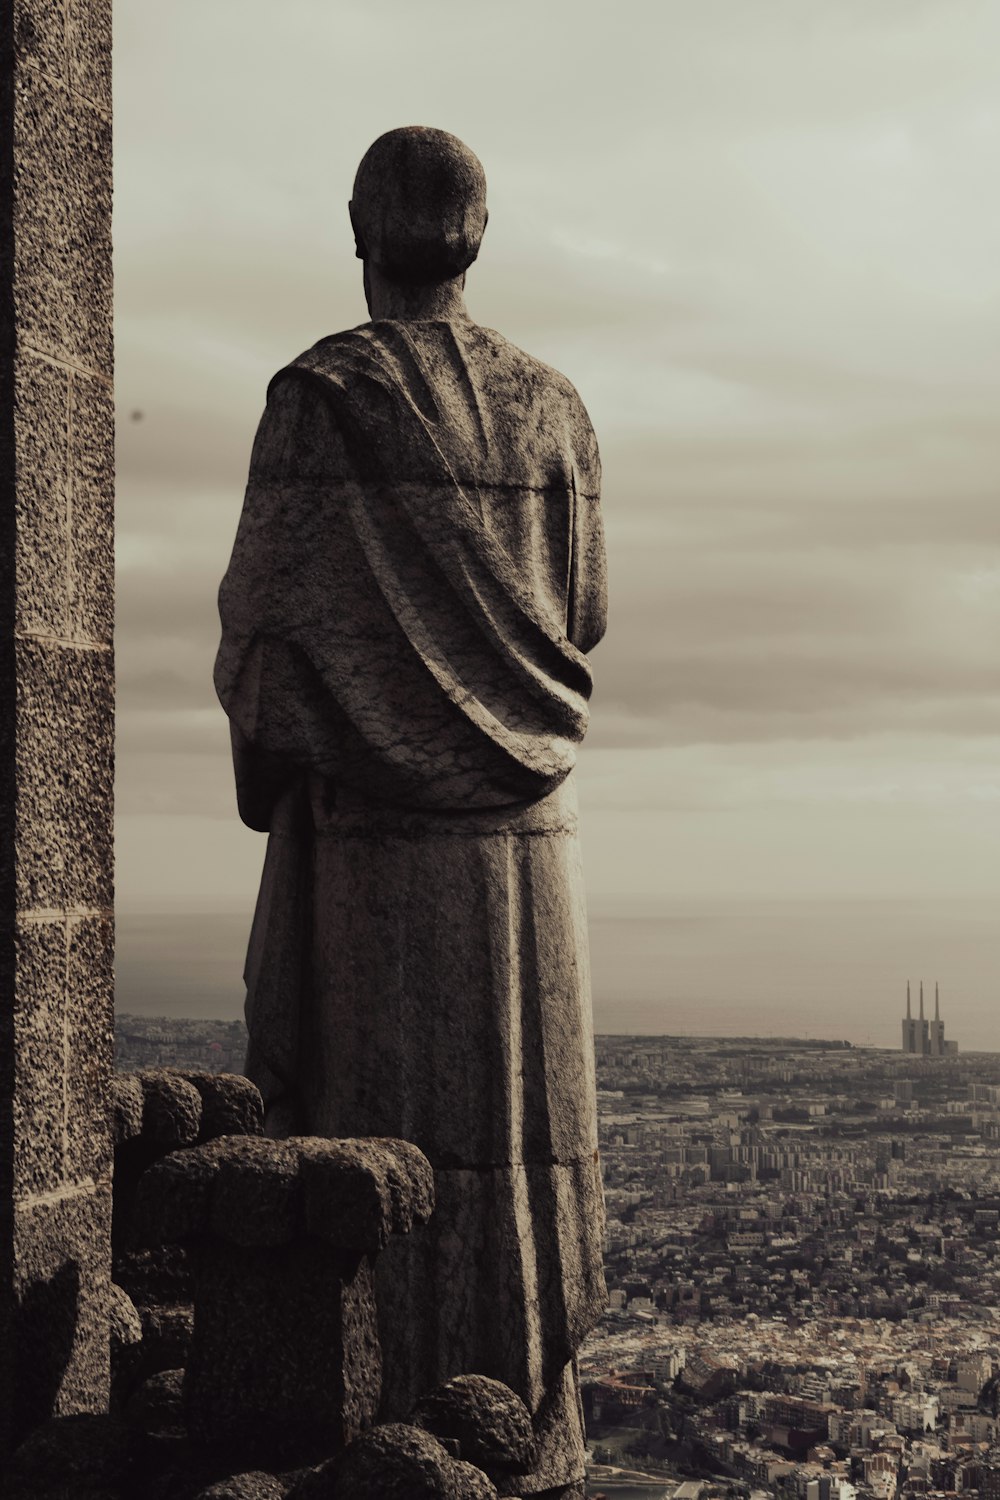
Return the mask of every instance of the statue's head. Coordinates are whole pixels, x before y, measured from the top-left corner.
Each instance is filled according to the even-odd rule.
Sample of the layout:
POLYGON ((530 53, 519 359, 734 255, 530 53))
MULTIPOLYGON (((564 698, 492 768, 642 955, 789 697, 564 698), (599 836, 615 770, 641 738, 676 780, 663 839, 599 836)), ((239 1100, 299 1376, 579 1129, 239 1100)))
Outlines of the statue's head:
POLYGON ((420 126, 396 128, 379 137, 367 151, 358 168, 349 209, 359 258, 374 266, 389 280, 404 284, 435 283, 460 276, 476 258, 487 220, 485 175, 477 156, 456 137, 442 130, 420 126))

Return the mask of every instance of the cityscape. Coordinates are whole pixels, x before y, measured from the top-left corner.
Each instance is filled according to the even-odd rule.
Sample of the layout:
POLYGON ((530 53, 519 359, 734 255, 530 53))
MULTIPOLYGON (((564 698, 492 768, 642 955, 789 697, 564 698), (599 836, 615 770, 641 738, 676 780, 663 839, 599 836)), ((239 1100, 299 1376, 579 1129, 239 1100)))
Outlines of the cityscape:
MULTIPOLYGON (((589 1494, 616 1500, 879 1500, 976 1492, 984 1500, 1000 1500, 1000 1054, 963 1052, 945 1036, 939 985, 930 1019, 921 982, 914 996, 908 984, 899 1051, 790 1037, 597 1036, 599 1134, 607 1217, 604 1250, 610 1308, 581 1351, 580 1367, 590 1458, 589 1494)), ((247 1037, 242 1021, 176 1020, 121 1015, 117 1024, 116 1066, 240 1071, 247 1037)))

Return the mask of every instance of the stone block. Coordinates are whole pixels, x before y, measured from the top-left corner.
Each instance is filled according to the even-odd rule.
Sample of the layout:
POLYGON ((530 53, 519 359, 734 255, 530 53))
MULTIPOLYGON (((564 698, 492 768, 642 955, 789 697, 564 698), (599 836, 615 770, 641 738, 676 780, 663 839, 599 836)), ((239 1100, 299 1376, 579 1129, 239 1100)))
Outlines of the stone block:
POLYGON ((15 491, 16 557, 15 630, 62 636, 69 634, 68 579, 69 537, 67 511, 67 464, 70 373, 26 351, 15 367, 14 433, 17 452, 17 481, 15 491))
POLYGON ((216 1182, 216 1162, 212 1152, 199 1148, 170 1154, 150 1166, 139 1178, 132 1207, 130 1233, 132 1243, 138 1247, 160 1247, 200 1237, 208 1233, 212 1219, 212 1203, 216 1182))
POLYGON ((240 1246, 268 1246, 286 1243, 303 1229, 302 1188, 299 1178, 299 1156, 284 1142, 238 1136, 223 1138, 199 1150, 208 1151, 215 1149, 216 1177, 211 1206, 211 1232, 240 1246))
POLYGON ((275 1476, 257 1470, 233 1476, 218 1482, 201 1491, 195 1500, 285 1500, 289 1486, 275 1476))
POLYGON ((143 1091, 144 1104, 142 1134, 146 1143, 169 1149, 191 1145, 197 1140, 201 1124, 201 1101, 199 1093, 180 1073, 170 1069, 143 1069, 137 1076, 143 1091))
POLYGON ((420 1401, 411 1416, 411 1422, 440 1439, 457 1441, 460 1456, 495 1477, 497 1473, 529 1473, 538 1461, 537 1444, 530 1413, 519 1397, 501 1382, 478 1374, 455 1376, 420 1401))
POLYGON ((97 1500, 119 1500, 129 1475, 128 1432, 114 1416, 85 1414, 52 1419, 39 1426, 16 1451, 6 1475, 10 1488, 3 1491, 8 1500, 97 1500))
POLYGON ((15 76, 15 228, 14 283, 15 316, 23 344, 89 370, 110 375, 112 368, 110 194, 110 120, 104 112, 55 84, 45 74, 22 67, 15 76))
POLYGON ((110 1374, 108 1307, 110 1280, 110 1185, 105 1183, 91 1190, 76 1190, 64 1197, 15 1208, 14 1223, 15 1249, 13 1271, 14 1312, 10 1337, 17 1359, 18 1377, 14 1392, 13 1433, 22 1435, 50 1416, 106 1409, 110 1374))
POLYGON ((21 346, 68 359, 71 306, 67 208, 61 185, 67 181, 66 116, 72 106, 63 89, 45 74, 22 68, 16 71, 14 85, 14 305, 21 346))
POLYGON ((109 383, 74 372, 70 389, 69 463, 71 478, 69 581, 68 614, 72 633, 110 646, 113 640, 115 592, 114 567, 114 471, 108 460, 114 444, 114 400, 109 383))
POLYGON ((388 1241, 392 1219, 392 1203, 385 1174, 374 1165, 362 1142, 325 1140, 306 1137, 289 1139, 289 1145, 298 1149, 304 1198, 305 1219, 308 1232, 341 1249, 359 1248, 376 1254, 388 1241))
POLYGON ((137 1137, 141 1133, 144 1107, 144 1099, 140 1080, 133 1074, 114 1073, 111 1081, 112 1130, 115 1145, 120 1145, 137 1137))
POLYGON ((185 1378, 187 1420, 192 1437, 216 1451, 229 1451, 240 1464, 275 1467, 318 1460, 343 1446, 374 1419, 379 1397, 381 1371, 371 1268, 367 1257, 344 1263, 313 1238, 273 1247, 244 1247, 211 1238, 201 1249, 196 1285, 194 1337, 185 1378))
POLYGON ((35 640, 21 640, 16 648, 19 695, 17 761, 18 906, 22 910, 74 907, 95 910, 109 910, 113 900, 113 841, 112 826, 114 753, 113 664, 110 652, 74 648, 35 640))
POLYGON ((128 1389, 139 1369, 142 1354, 143 1324, 131 1299, 121 1287, 112 1282, 109 1286, 108 1312, 112 1390, 117 1398, 128 1389))
MULTIPOLYGON (((67 181, 65 189, 69 235, 69 358, 84 369, 112 376, 113 366, 111 183, 108 167, 112 153, 111 122, 109 114, 68 95, 65 123, 67 130, 67 181)), ((90 30, 91 38, 97 39, 96 31, 90 30)), ((90 31, 89 13, 85 24, 90 31)))
POLYGON ((201 1098, 202 1112, 199 1140, 203 1142, 222 1136, 234 1135, 261 1136, 263 1131, 264 1108, 259 1090, 249 1079, 241 1075, 222 1073, 188 1072, 182 1075, 198 1092, 201 1098))
POLYGON ((64 1166, 65 1086, 64 997, 66 970, 66 932, 64 922, 20 923, 15 931, 14 1035, 13 1056, 13 1193, 20 1201, 36 1194, 56 1191, 62 1183, 64 1166))
POLYGON ((496 1500, 497 1491, 485 1473, 467 1462, 454 1459, 439 1441, 421 1429, 400 1423, 380 1425, 353 1442, 343 1453, 292 1490, 290 1500, 356 1500, 435 1500, 496 1500))
POLYGON ((112 1343, 122 1349, 131 1347, 141 1341, 143 1336, 143 1324, 131 1299, 125 1291, 112 1281, 109 1285, 108 1314, 112 1343))
POLYGON ((143 1305, 140 1316, 143 1333, 142 1370, 147 1375, 170 1369, 183 1368, 188 1360, 193 1333, 193 1306, 179 1304, 143 1305))
POLYGON ((111 1128, 111 1087, 114 1049, 113 974, 114 925, 111 916, 76 919, 69 922, 66 986, 67 1079, 66 1102, 67 1179, 76 1182, 100 1177, 111 1171, 113 1155, 111 1128))
MULTIPOLYGON (((115 1281, 126 1290, 144 1319, 149 1311, 158 1307, 189 1307, 193 1296, 190 1260, 185 1245, 159 1245, 154 1248, 127 1248, 116 1253, 113 1264, 115 1281)), ((178 1359, 168 1363, 180 1365, 184 1360, 178 1359)), ((150 1331, 144 1322, 147 1338, 150 1331)), ((116 1183, 115 1192, 116 1201, 118 1195, 116 1183)))
POLYGON ((185 1432, 182 1404, 183 1371, 179 1369, 158 1372, 148 1377, 134 1392, 126 1405, 125 1416, 128 1425, 150 1436, 183 1439, 185 1432))
POLYGON ((112 57, 112 0, 88 0, 82 13, 76 4, 69 5, 66 30, 69 52, 69 77, 71 87, 78 93, 107 111, 111 109, 112 57))
POLYGON ((287 1143, 300 1153, 308 1230, 341 1247, 376 1251, 383 1248, 391 1234, 408 1234, 415 1224, 426 1222, 434 1207, 434 1179, 432 1169, 422 1153, 408 1142, 386 1139, 348 1139, 328 1140, 312 1137, 292 1137, 287 1143))
POLYGON ((140 1177, 132 1215, 135 1234, 149 1245, 186 1240, 193 1243, 194 1331, 186 1367, 185 1404, 193 1440, 244 1464, 310 1461, 342 1446, 373 1421, 381 1390, 381 1363, 373 1288, 373 1255, 399 1222, 409 1225, 431 1211, 430 1168, 422 1156, 391 1141, 272 1140, 256 1136, 225 1136, 163 1158, 140 1177))
POLYGON ((434 1172, 423 1152, 411 1142, 398 1139, 375 1139, 368 1142, 368 1150, 375 1156, 385 1174, 391 1199, 392 1213, 391 1229, 393 1234, 407 1234, 416 1226, 427 1222, 434 1210, 435 1200, 434 1172))
POLYGON ((31 63, 55 81, 63 80, 66 71, 65 0, 14 0, 14 39, 19 60, 31 63))

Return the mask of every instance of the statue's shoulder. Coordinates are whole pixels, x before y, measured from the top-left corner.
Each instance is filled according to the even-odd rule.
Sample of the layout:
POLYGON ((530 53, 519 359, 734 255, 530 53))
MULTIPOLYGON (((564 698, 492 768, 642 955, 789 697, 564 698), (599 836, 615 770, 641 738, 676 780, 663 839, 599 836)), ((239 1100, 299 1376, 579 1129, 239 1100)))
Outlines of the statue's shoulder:
POLYGON ((278 383, 309 383, 322 390, 344 421, 364 424, 365 430, 393 430, 408 403, 435 415, 452 410, 456 401, 470 400, 479 417, 491 412, 495 430, 535 434, 532 445, 573 451, 575 463, 587 470, 598 467, 597 446, 589 416, 573 383, 561 372, 514 344, 497 330, 465 319, 416 321, 378 320, 323 337, 279 370, 269 385, 269 398, 278 383))
POLYGON ((325 336, 290 360, 273 375, 268 386, 269 396, 279 383, 293 382, 296 376, 315 376, 342 380, 348 377, 352 367, 357 365, 359 355, 371 341, 365 337, 373 325, 363 324, 351 329, 325 336))
POLYGON ((569 404, 583 408, 583 403, 574 385, 563 373, 516 345, 496 330, 485 326, 472 324, 471 328, 481 341, 485 352, 496 361, 503 375, 512 375, 552 397, 560 397, 569 404))
POLYGON ((511 342, 495 330, 483 327, 478 329, 497 371, 495 387, 501 399, 507 401, 553 446, 568 448, 581 472, 593 478, 595 491, 599 484, 600 460, 597 441, 588 412, 574 384, 566 375, 511 342))

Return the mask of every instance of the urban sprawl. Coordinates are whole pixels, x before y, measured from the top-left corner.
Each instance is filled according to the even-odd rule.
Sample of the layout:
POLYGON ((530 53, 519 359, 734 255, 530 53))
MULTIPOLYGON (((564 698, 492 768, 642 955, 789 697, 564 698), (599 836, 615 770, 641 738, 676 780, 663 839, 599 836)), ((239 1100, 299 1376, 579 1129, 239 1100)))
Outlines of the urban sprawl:
MULTIPOLYGON (((982 1500, 1000 1500, 1000 1055, 965 1053, 905 1023, 900 1052, 794 1039, 601 1036, 596 1047, 600 1142, 607 1210, 605 1261, 611 1307, 582 1350, 581 1374, 593 1466, 589 1492, 681 1500, 892 1500, 973 1492, 982 1500)), ((171 1066, 240 1070, 245 1037, 241 1024, 118 1017, 118 1067, 171 1066)))

